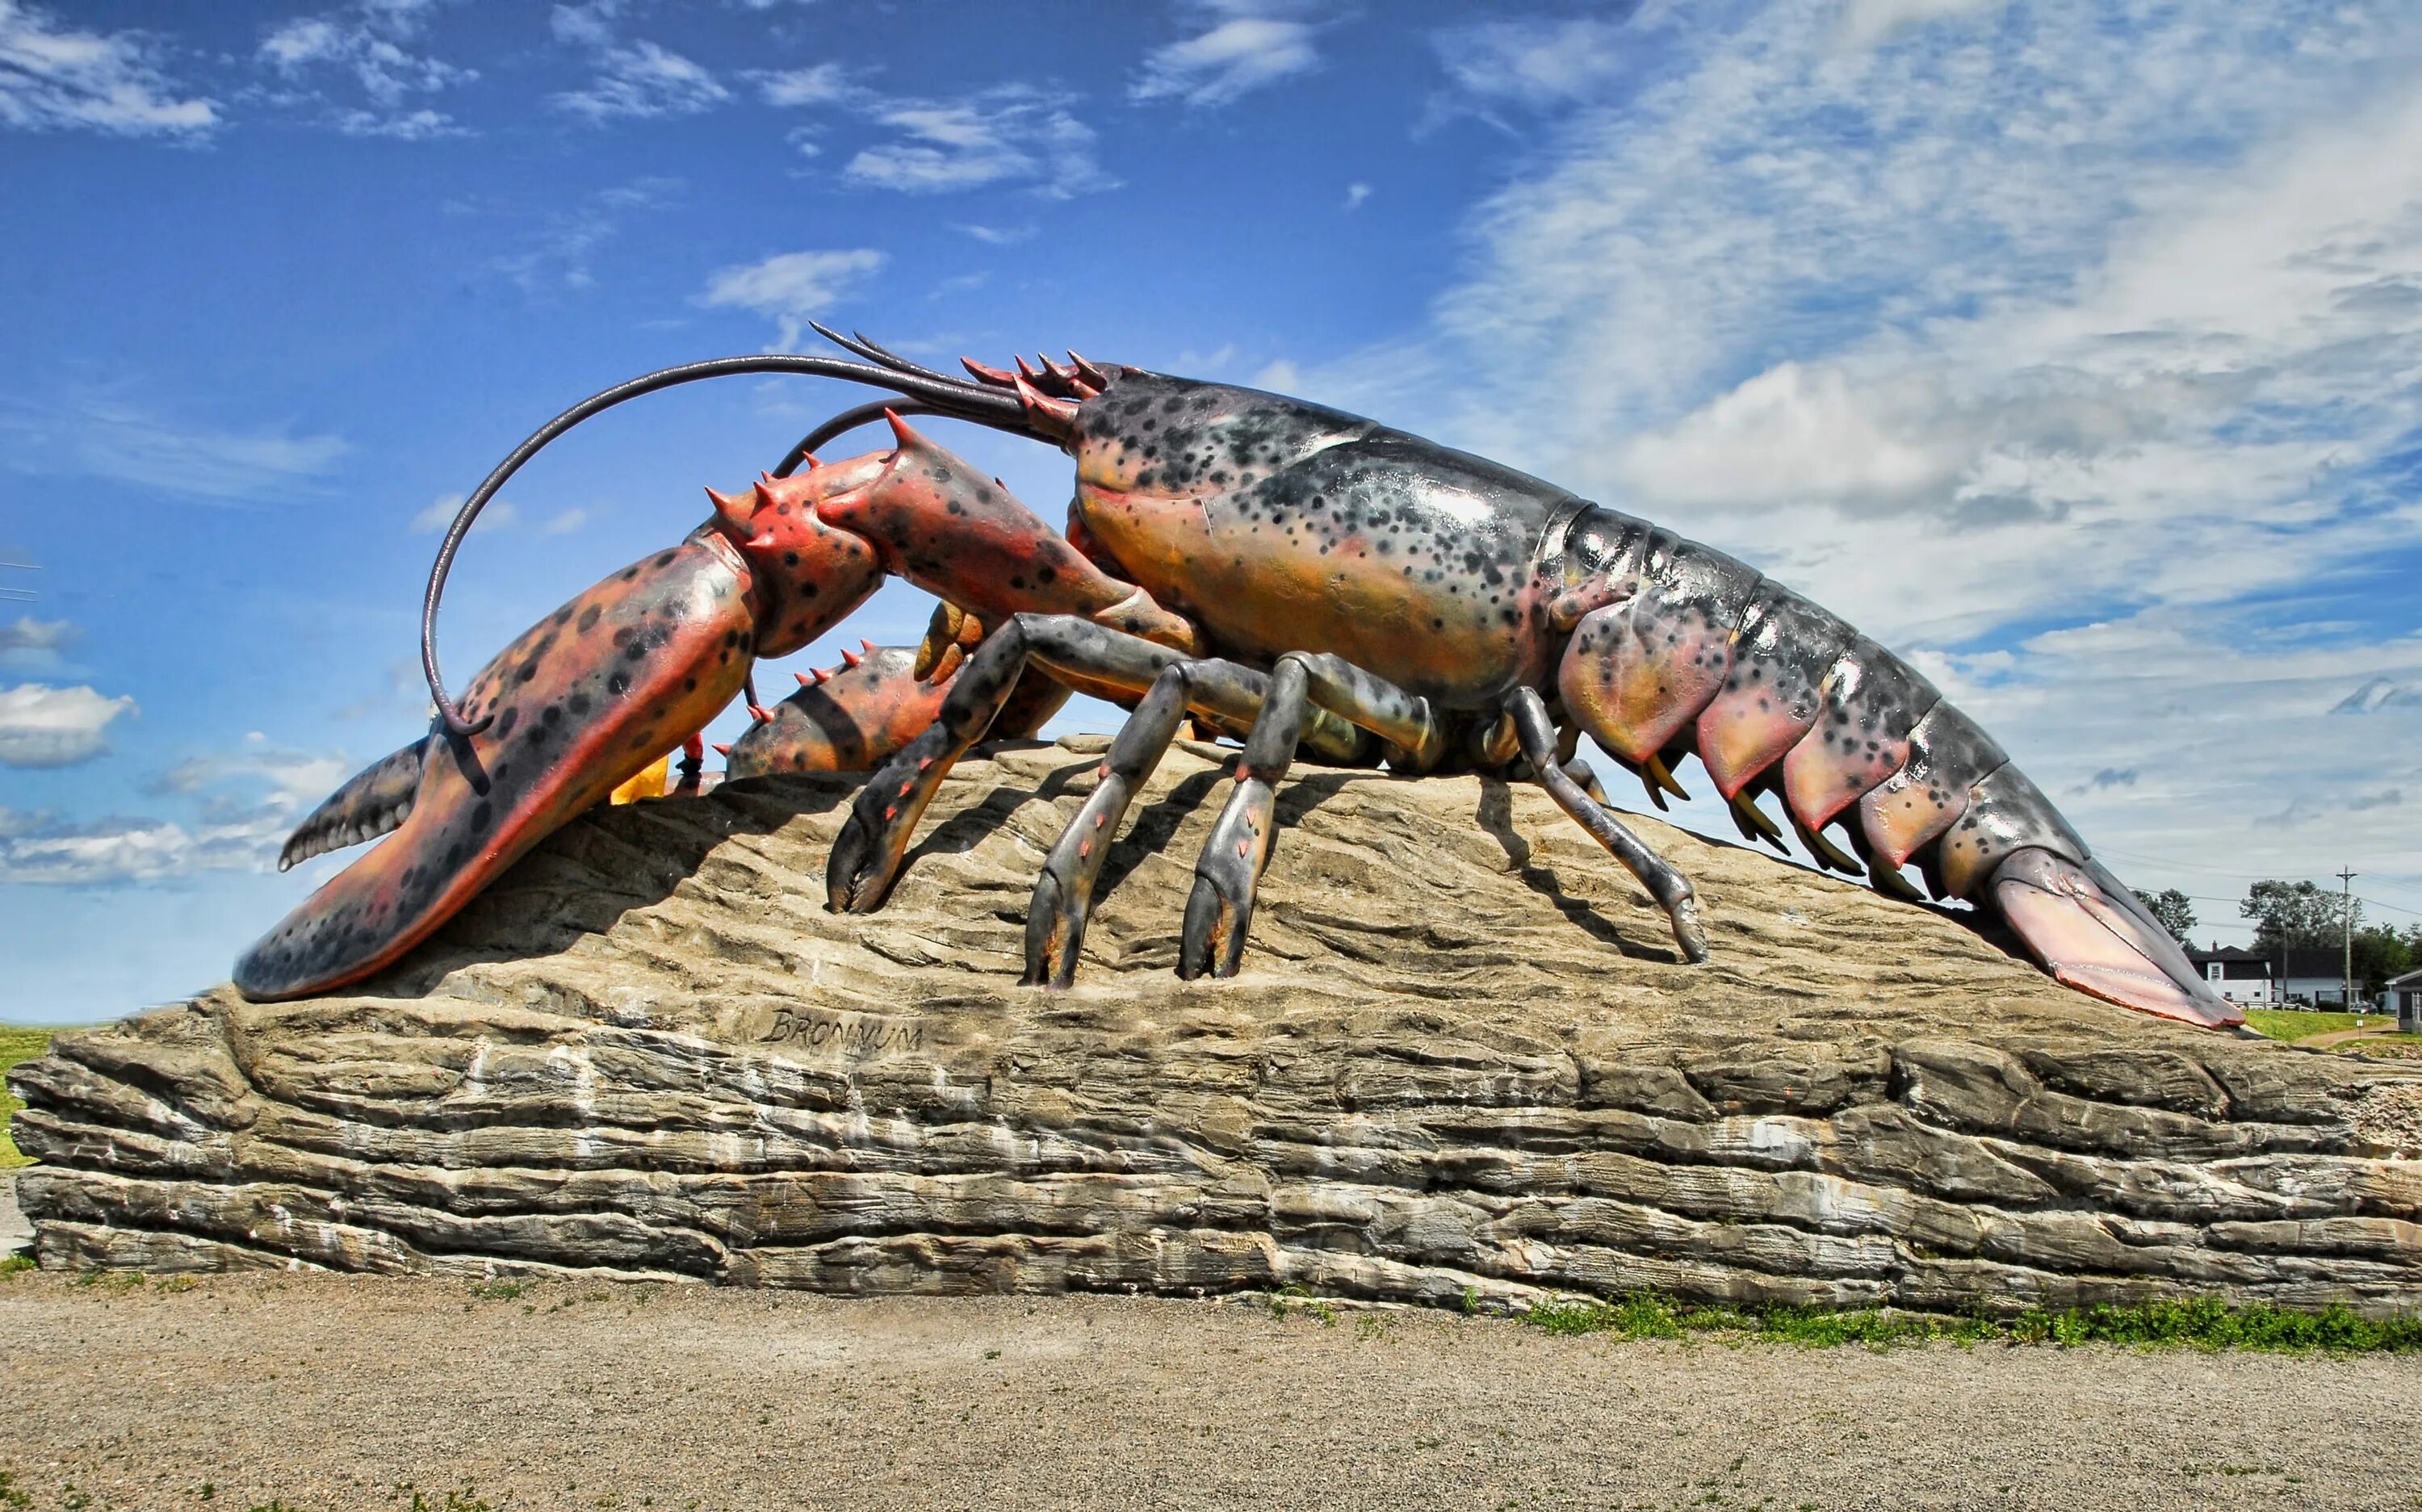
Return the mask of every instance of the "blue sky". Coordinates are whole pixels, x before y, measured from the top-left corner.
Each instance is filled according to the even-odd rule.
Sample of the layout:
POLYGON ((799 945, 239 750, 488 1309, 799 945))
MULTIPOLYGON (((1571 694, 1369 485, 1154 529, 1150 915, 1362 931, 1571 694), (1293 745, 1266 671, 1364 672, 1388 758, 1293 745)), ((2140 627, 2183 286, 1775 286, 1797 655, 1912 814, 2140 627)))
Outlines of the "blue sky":
MULTIPOLYGON (((1303 393, 1486 452, 1738 552, 1901 648, 1984 720, 2131 880, 2225 901, 2256 876, 2324 877, 2350 864, 2382 921, 2422 919, 2422 15, 2403 3, 2206 6, 1893 0, 1520 7, 1241 0, 1046 7, 779 0, 170 5, 0 3, 0 1020, 91 1020, 200 987, 342 857, 278 877, 266 859, 301 809, 423 724, 413 629, 437 517, 539 420, 606 383, 675 360, 793 345, 809 317, 857 327, 930 362, 1046 348, 1303 393)), ((696 523, 703 482, 733 487, 854 395, 801 381, 736 381, 658 397, 590 424, 519 477, 457 567, 442 643, 458 678, 555 603, 696 523)), ((960 429, 946 436, 1056 520, 1069 485, 1056 452, 960 429)), ((913 639, 927 606, 895 586, 845 636, 913 639)), ((2219 938, 2243 939, 2225 901, 2199 906, 2219 938)))

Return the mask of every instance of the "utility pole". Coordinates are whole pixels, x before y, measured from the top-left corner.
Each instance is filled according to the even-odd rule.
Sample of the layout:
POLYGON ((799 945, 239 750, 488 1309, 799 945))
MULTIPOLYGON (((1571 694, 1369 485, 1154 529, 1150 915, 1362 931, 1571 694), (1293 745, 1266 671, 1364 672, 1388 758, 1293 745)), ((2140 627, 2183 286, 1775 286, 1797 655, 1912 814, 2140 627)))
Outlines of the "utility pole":
POLYGON ((2339 874, 2342 880, 2342 933, 2343 952, 2342 1004, 2349 1013, 2357 1013, 2352 993, 2351 956, 2351 882, 2357 874, 2343 868, 2339 874))

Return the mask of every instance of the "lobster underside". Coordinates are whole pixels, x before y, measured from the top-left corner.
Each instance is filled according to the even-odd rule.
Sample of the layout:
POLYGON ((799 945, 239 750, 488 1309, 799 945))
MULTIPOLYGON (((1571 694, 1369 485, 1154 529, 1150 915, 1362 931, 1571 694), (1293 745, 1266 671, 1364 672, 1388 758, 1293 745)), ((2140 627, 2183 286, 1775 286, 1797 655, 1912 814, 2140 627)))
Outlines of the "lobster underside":
MULTIPOLYGON (((926 410, 1051 440, 1077 458, 1077 491, 1065 536, 892 414, 892 449, 828 465, 810 455, 820 439, 873 416, 855 410, 802 443, 803 473, 764 479, 749 497, 714 495, 717 513, 684 543, 607 579, 525 634, 450 703, 423 648, 440 714, 431 735, 364 770, 297 829, 287 860, 394 831, 245 953, 236 982, 251 997, 302 996, 354 981, 396 960, 544 834, 696 732, 746 685, 752 661, 802 647, 895 575, 945 601, 923 648, 850 654, 839 673, 817 673, 728 749, 728 774, 874 769, 835 846, 826 888, 835 909, 879 908, 941 779, 978 738, 1032 731, 1072 688, 1111 699, 1132 711, 1082 811, 1046 860, 1029 915, 1028 982, 1064 987, 1077 968, 1095 879, 1131 796, 1184 722, 1245 737, 1234 790, 1198 866, 1179 961, 1182 975, 1239 969, 1258 878, 1274 843, 1274 792, 1299 755, 1423 771, 1478 766, 1534 779, 1640 879, 1668 914, 1686 961, 1707 953, 1691 882, 1625 828, 1573 752, 1584 732, 1640 777, 1660 807, 1682 757, 1696 754, 1747 837, 1782 843, 1758 798, 1770 793, 1816 860, 1908 898, 1912 863, 1932 894, 1994 909, 2061 982, 2120 1004, 2210 1026, 2241 1022, 2003 750, 1899 657, 1734 559, 1493 464, 1298 400, 1084 363, 946 379, 862 340, 841 343, 869 364, 803 357, 721 360, 679 372, 810 370, 894 387, 926 410)), ((428 610, 471 514, 538 445, 590 412, 678 378, 659 374, 603 394, 539 433, 475 495, 442 551, 428 610)))

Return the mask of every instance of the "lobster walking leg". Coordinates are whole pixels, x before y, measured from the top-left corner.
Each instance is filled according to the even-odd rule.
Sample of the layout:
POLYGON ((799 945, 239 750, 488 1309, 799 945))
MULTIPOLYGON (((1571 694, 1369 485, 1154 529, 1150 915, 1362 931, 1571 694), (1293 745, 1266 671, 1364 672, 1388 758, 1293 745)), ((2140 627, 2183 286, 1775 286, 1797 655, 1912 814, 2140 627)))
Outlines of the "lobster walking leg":
MULTIPOLYGON (((879 908, 893 884, 919 819, 954 763, 986 732, 1030 661, 1065 683, 1124 698, 1142 697, 1169 667, 1188 658, 1167 646, 1072 615, 1019 613, 992 634, 958 672, 934 723, 889 760, 861 792, 830 853, 826 878, 829 905, 834 911, 867 913, 879 908)), ((1260 712, 1259 692, 1239 682, 1203 684, 1192 705, 1197 711, 1241 729, 1260 712)), ((1325 716, 1308 733, 1315 748, 1343 760, 1359 753, 1362 742, 1358 731, 1325 716)))
POLYGON ((1555 732, 1539 693, 1524 686, 1509 697, 1508 707, 1523 749, 1543 785, 1562 809, 1593 835, 1645 887, 1667 914, 1684 958, 1693 964, 1705 963, 1710 950, 1698 917, 1694 890, 1687 877, 1634 836, 1564 767, 1555 763, 1555 732))
POLYGON ((1239 761, 1234 791, 1197 862, 1197 879, 1187 906, 1179 967, 1180 976, 1233 976, 1239 969, 1258 882, 1271 851, 1276 787, 1288 771, 1304 720, 1325 712, 1379 736, 1414 771, 1434 766, 1445 748, 1445 731, 1426 701, 1331 654, 1293 652, 1281 655, 1271 675, 1269 693, 1239 761))
POLYGON ((1028 915, 1026 985, 1071 986, 1100 873, 1134 795, 1159 762, 1187 715, 1262 706, 1269 682, 1266 674, 1221 659, 1176 662, 1164 669, 1118 733, 1103 762, 1096 787, 1055 845, 1039 874, 1028 915))

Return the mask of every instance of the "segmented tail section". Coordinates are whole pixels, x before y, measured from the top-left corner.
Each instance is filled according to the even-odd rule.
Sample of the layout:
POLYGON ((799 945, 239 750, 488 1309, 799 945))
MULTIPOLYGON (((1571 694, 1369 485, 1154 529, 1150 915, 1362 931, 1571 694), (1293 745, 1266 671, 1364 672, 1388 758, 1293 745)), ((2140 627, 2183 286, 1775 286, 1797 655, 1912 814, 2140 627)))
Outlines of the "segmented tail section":
POLYGON ((1612 511, 1595 510, 1573 528, 1565 568, 1573 631, 1556 678, 1565 711, 1640 776, 1660 806, 1672 762, 1697 753, 1748 839, 1781 844, 1782 829, 1756 804, 1771 792, 1818 864, 1855 874, 1871 870, 1879 891, 1913 897, 1899 869, 1914 862, 1932 895, 1994 907, 2057 980, 2115 1003, 2215 1028, 2242 1022, 2242 1012, 2215 995, 2138 899, 2096 862, 2084 843, 1997 744, 1907 663, 1834 616, 1733 559, 1612 511), (1826 837, 1827 826, 1840 827, 1859 860, 1826 837))

